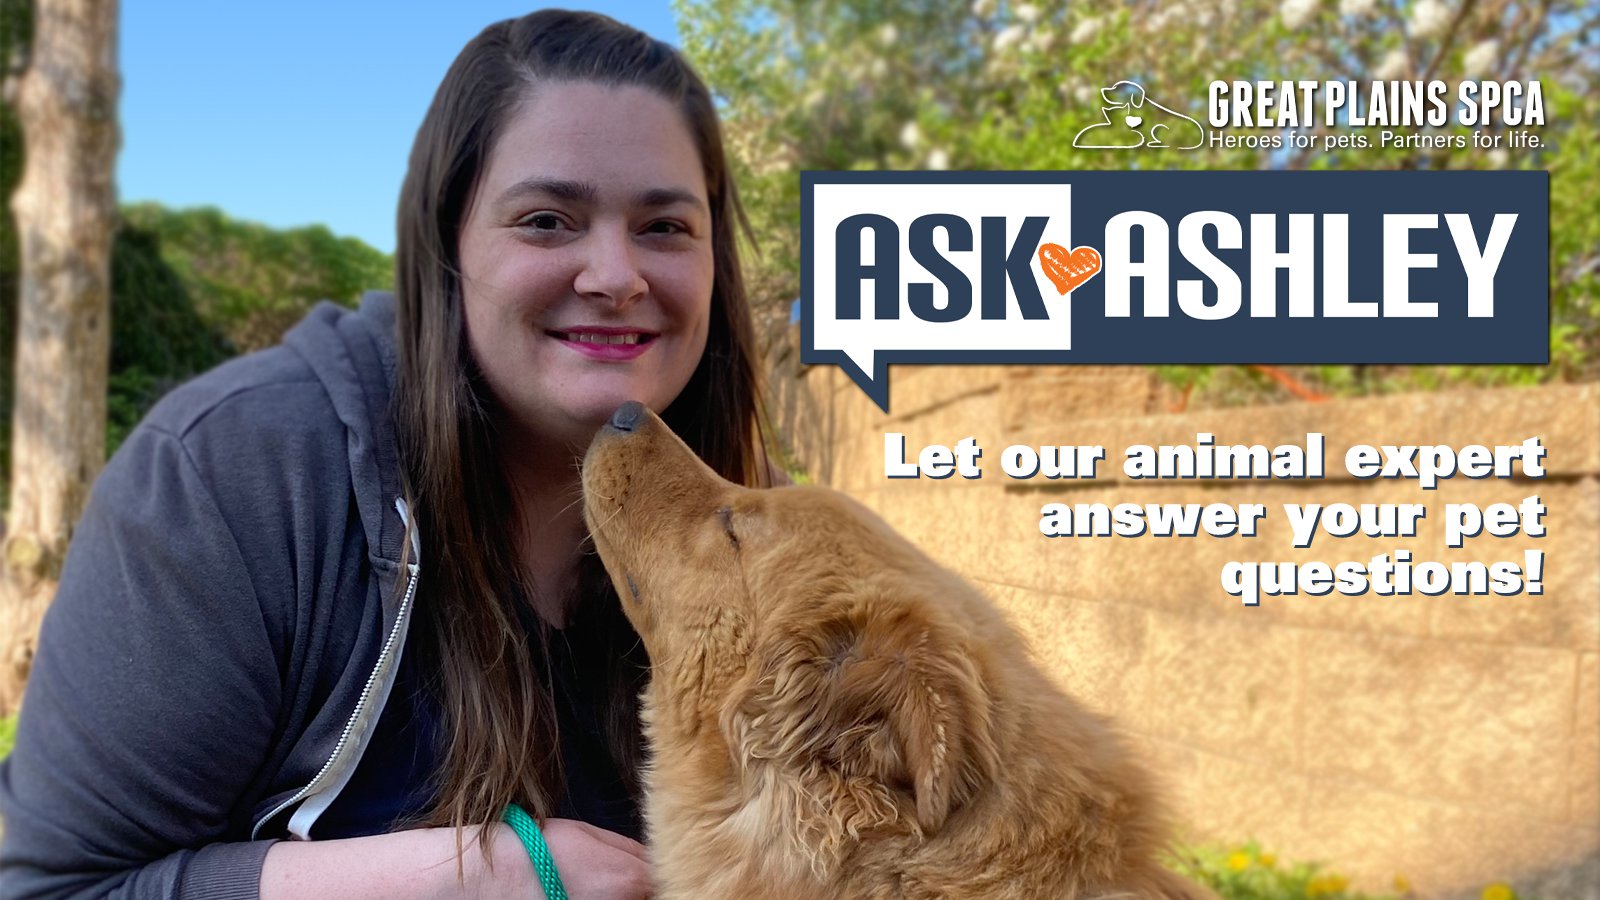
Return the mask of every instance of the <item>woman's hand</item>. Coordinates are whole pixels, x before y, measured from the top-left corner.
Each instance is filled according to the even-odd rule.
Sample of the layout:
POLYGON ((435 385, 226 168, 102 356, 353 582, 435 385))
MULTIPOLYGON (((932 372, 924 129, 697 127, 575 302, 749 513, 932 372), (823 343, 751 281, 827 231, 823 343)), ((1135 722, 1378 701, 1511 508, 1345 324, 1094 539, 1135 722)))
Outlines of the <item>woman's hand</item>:
POLYGON ((643 845, 629 838, 580 821, 565 819, 546 819, 541 830, 571 900, 647 900, 651 895, 651 876, 646 851, 643 845))

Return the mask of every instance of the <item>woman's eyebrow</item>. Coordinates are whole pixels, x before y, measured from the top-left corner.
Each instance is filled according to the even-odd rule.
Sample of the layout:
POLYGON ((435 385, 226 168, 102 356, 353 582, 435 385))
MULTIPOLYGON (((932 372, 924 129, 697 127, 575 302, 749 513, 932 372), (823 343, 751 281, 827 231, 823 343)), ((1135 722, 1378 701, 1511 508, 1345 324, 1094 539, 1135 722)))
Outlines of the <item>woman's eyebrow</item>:
POLYGON ((636 206, 653 208, 682 203, 696 207, 699 211, 707 211, 707 204, 697 195, 689 191, 675 188, 653 188, 635 195, 634 202, 636 206))
POLYGON ((568 202, 594 203, 598 194, 596 186, 591 183, 558 179, 548 179, 535 177, 519 182, 506 190, 501 196, 499 202, 503 204, 512 202, 532 194, 544 194, 568 202))
MULTIPOLYGON (((599 189, 590 182, 535 177, 518 182, 503 192, 499 199, 499 204, 504 205, 515 203, 531 195, 546 195, 565 202, 592 204, 598 202, 599 189)), ((648 208, 657 208, 682 203, 692 206, 701 211, 707 211, 707 203, 693 192, 679 188, 651 188, 636 194, 633 199, 633 205, 648 208)))

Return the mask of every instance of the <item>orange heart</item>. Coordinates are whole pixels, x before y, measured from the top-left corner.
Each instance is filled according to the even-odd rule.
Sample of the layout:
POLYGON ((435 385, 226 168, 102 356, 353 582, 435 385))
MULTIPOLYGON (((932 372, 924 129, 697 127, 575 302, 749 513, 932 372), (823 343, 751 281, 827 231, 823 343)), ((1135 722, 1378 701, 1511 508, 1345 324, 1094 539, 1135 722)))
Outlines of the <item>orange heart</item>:
POLYGON ((1059 244, 1045 243, 1039 247, 1038 254, 1042 270, 1055 286, 1061 295, 1066 295, 1085 283, 1101 271, 1102 261, 1100 254, 1091 247, 1081 246, 1068 251, 1059 244))

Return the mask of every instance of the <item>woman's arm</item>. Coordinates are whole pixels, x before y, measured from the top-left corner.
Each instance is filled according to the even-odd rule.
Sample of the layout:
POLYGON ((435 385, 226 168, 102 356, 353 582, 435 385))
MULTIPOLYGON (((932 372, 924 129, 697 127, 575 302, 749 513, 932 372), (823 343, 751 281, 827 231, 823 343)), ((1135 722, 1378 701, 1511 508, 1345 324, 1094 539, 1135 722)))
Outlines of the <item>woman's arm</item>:
MULTIPOLYGON (((494 825, 487 862, 471 829, 463 833, 463 850, 458 878, 455 829, 443 828, 422 829, 377 836, 330 841, 280 842, 272 847, 262 868, 260 900, 308 900, 333 896, 355 900, 470 900, 496 898, 544 900, 530 861, 516 835, 505 824, 494 825)), ((643 846, 625 837, 573 820, 550 819, 541 828, 571 900, 646 900, 650 895, 650 873, 643 846)))
POLYGON ((274 739, 283 688, 271 628, 235 538, 183 442, 171 432, 148 426, 137 429, 98 480, 68 555, 55 600, 46 615, 21 712, 15 749, 0 771, 0 815, 5 819, 0 851, 0 897, 120 896, 135 897, 253 897, 269 842, 239 842, 236 836, 249 831, 247 799, 274 739))
POLYGON ((486 860, 471 829, 463 833, 459 870, 457 865, 455 829, 443 828, 420 829, 376 836, 325 841, 276 843, 268 853, 261 870, 260 900, 294 900, 335 897, 351 900, 406 898, 413 900, 467 900, 471 898, 521 898, 540 900, 544 897, 527 856, 510 827, 499 824, 491 842, 492 859, 486 860))

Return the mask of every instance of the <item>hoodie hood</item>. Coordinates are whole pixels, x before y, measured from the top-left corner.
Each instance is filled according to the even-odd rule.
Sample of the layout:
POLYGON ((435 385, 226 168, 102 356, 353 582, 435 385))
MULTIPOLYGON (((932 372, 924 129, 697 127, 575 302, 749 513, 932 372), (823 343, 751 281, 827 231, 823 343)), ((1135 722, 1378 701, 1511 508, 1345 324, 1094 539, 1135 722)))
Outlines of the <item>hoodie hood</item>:
POLYGON ((398 450, 389 406, 397 371, 395 300, 390 292, 371 291, 364 294, 356 311, 324 300, 284 336, 284 345, 304 359, 326 391, 348 434, 349 466, 358 512, 374 556, 398 565, 406 525, 395 513, 397 500, 403 500, 398 450))
POLYGON ((390 694, 406 639, 419 575, 420 545, 413 529, 413 554, 405 572, 398 570, 409 512, 402 493, 398 452, 389 404, 396 373, 395 312, 392 294, 369 291, 355 311, 325 301, 285 335, 284 346, 301 357, 323 387, 347 433, 348 462, 354 499, 369 548, 369 560, 375 572, 397 575, 405 590, 382 589, 381 603, 384 635, 379 653, 332 752, 312 781, 255 823, 254 833, 280 812, 299 803, 286 826, 291 837, 309 840, 315 823, 349 783, 390 694))

